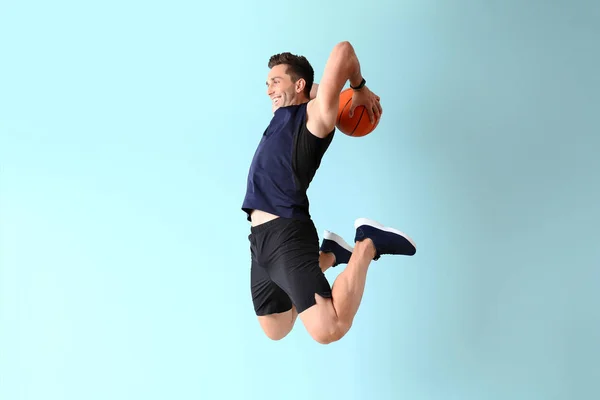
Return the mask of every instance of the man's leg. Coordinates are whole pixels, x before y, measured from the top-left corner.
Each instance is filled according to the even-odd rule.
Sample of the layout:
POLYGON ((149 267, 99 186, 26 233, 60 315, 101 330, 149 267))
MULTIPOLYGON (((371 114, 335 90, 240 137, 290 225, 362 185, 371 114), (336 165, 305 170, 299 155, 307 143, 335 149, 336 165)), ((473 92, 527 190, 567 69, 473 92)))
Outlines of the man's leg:
MULTIPOLYGON (((274 340, 283 339, 292 330, 298 315, 297 310, 286 292, 271 279, 267 270, 280 252, 282 245, 279 241, 282 237, 304 233, 303 229, 294 228, 297 224, 290 223, 282 219, 271 221, 268 226, 253 228, 253 232, 249 237, 251 248, 251 288, 254 307, 260 326, 268 337, 274 340), (267 265, 262 265, 258 262, 259 256, 267 265), (270 232, 276 233, 272 236, 270 232)), ((324 237, 318 260, 320 268, 322 272, 340 263, 336 258, 343 261, 349 257, 350 251, 341 249, 340 245, 350 248, 343 240, 336 235, 326 231, 324 237)))
POLYGON ((320 249, 319 265, 324 273, 329 267, 334 267, 340 264, 346 264, 348 263, 353 251, 352 247, 347 243, 338 235, 325 229, 323 234, 323 238, 320 249))
POLYGON ((325 253, 321 251, 319 253, 319 266, 321 269, 323 273, 331 267, 333 266, 335 261, 335 257, 333 253, 325 253))
MULTIPOLYGON (((281 313, 276 313, 260 316, 258 318, 260 325, 263 330, 268 337, 274 340, 279 340, 285 337, 292 330, 298 315, 296 308, 292 304, 292 309, 281 313)), ((319 259, 319 266, 323 272, 334 265, 335 261, 335 255, 332 253, 326 253, 320 252, 319 259)))
POLYGON ((297 313, 288 295, 271 280, 264 268, 253 259, 251 269, 251 290, 254 309, 261 327, 267 337, 273 340, 281 340, 291 331, 297 317, 297 313))
POLYGON ((270 230, 270 226, 276 226, 279 221, 272 221, 261 226, 253 227, 251 233, 248 238, 250 242, 251 267, 250 272, 251 295, 254 308, 259 324, 267 337, 273 340, 281 340, 291 331, 297 317, 296 310, 287 294, 271 280, 268 271, 268 253, 269 248, 265 245, 268 240, 268 233, 270 230), (265 255, 265 246, 268 249, 265 255))
POLYGON ((359 218, 355 223, 357 230, 354 250, 346 268, 337 278, 333 284, 331 298, 325 298, 315 293, 316 304, 299 314, 309 334, 320 343, 327 344, 341 339, 350 329, 361 302, 366 281, 367 270, 372 260, 377 260, 381 255, 388 254, 415 255, 416 248, 412 240, 406 235, 399 231, 381 225, 374 221, 359 218))
POLYGON ((375 248, 371 240, 367 239, 356 243, 354 250, 346 268, 338 275, 332 287, 332 298, 324 298, 315 293, 316 305, 300 313, 300 318, 311 336, 319 343, 326 344, 336 341, 342 338, 350 328, 361 301, 366 281, 367 270, 375 255, 375 248))
POLYGON ((290 333, 294 325, 298 315, 294 306, 292 306, 292 309, 281 313, 276 313, 262 316, 258 316, 258 320, 261 327, 267 336, 269 338, 273 340, 281 340, 290 333))

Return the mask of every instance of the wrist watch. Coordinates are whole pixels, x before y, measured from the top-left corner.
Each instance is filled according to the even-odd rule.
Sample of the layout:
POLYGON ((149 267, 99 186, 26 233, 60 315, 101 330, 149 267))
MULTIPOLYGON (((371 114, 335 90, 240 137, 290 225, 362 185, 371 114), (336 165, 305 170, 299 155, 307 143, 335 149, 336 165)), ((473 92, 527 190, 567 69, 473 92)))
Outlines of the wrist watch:
POLYGON ((361 83, 357 86, 352 86, 350 83, 350 88, 354 90, 359 90, 363 88, 365 86, 366 82, 365 78, 363 76, 361 83))

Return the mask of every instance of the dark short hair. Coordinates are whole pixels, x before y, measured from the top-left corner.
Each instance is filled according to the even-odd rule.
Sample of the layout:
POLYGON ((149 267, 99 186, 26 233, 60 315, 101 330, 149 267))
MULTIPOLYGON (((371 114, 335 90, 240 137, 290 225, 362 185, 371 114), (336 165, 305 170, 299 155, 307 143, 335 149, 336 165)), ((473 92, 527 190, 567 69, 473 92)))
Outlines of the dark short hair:
POLYGON ((314 80, 314 72, 313 68, 307 59, 303 56, 294 55, 289 52, 285 52, 271 56, 268 63, 268 68, 270 69, 278 65, 284 64, 288 66, 286 72, 291 78, 292 82, 296 82, 300 79, 304 79, 306 83, 304 91, 306 98, 310 99, 310 93, 314 80))

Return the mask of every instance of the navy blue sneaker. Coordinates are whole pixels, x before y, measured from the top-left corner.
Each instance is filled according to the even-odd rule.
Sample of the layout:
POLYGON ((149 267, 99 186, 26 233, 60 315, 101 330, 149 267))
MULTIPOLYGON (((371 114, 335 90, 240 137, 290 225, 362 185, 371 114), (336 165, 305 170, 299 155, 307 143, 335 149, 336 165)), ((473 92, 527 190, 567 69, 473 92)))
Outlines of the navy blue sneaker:
POLYGON ((349 262, 353 249, 350 245, 345 242, 341 237, 332 232, 325 230, 323 236, 323 240, 319 250, 325 253, 333 253, 335 257, 334 267, 340 264, 346 264, 349 262))
POLYGON ((411 256, 416 253, 416 246, 414 242, 409 236, 394 228, 386 227, 375 221, 365 218, 358 218, 355 222, 356 233, 355 242, 363 240, 368 238, 372 240, 376 249, 376 254, 373 260, 378 260, 381 255, 389 254, 390 255, 404 255, 411 256))

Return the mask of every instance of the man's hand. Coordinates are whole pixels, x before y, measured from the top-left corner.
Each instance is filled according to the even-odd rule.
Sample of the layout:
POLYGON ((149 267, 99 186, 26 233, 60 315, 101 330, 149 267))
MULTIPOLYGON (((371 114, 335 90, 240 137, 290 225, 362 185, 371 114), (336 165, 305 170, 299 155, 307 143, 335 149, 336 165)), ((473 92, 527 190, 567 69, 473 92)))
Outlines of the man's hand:
POLYGON ((368 114, 371 124, 374 124, 375 118, 379 119, 382 113, 382 108, 380 102, 380 97, 370 91, 367 86, 365 86, 358 90, 354 90, 352 98, 352 103, 349 112, 349 116, 352 118, 354 114, 354 110, 359 106, 364 106, 368 114))

